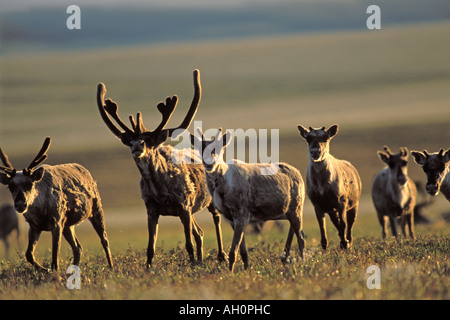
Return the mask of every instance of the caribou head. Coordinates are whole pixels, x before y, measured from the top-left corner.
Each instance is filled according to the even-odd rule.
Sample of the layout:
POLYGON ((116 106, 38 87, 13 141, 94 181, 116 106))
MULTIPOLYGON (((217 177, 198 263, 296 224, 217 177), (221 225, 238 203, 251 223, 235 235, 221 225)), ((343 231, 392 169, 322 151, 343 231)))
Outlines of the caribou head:
POLYGON ((405 147, 400 148, 400 152, 393 154, 390 149, 386 146, 384 146, 385 152, 379 151, 378 150, 378 154, 381 160, 388 165, 391 173, 391 176, 397 181, 399 185, 403 186, 407 181, 408 149, 405 147))
POLYGON ((201 98, 201 93, 200 74, 199 70, 194 70, 194 85, 195 93, 190 107, 183 121, 178 127, 167 129, 165 128, 177 106, 178 98, 176 95, 166 98, 166 102, 160 102, 156 107, 162 115, 162 120, 155 130, 151 131, 145 128, 143 121, 141 112, 137 112, 136 121, 132 115, 128 116, 132 127, 127 126, 118 115, 118 107, 117 103, 109 99, 104 100, 106 93, 106 88, 104 84, 100 83, 97 90, 97 103, 100 114, 103 120, 112 133, 122 141, 122 143, 130 147, 132 154, 137 158, 141 157, 145 154, 147 149, 156 148, 167 140, 168 136, 175 138, 186 130, 190 125, 197 111, 201 98), (119 127, 114 124, 110 117, 116 121, 119 127))
POLYGON ((45 140, 41 149, 29 166, 21 171, 18 171, 13 167, 8 158, 0 147, 0 158, 4 165, 0 165, 0 182, 8 187, 12 195, 16 211, 20 213, 24 213, 37 195, 37 191, 35 189, 35 184, 43 178, 45 170, 43 167, 35 168, 47 158, 46 153, 50 146, 51 140, 48 136, 45 140))
POLYGON ((308 144, 309 154, 311 161, 316 162, 322 161, 326 158, 329 153, 329 144, 332 138, 337 134, 338 130, 338 125, 333 125, 327 130, 323 127, 319 129, 314 129, 309 126, 309 130, 302 126, 298 124, 298 129, 302 137, 306 140, 308 144))
POLYGON ((414 158, 414 159, 417 164, 421 165, 427 177, 426 191, 432 196, 436 196, 440 191, 442 183, 446 176, 449 171, 450 157, 450 149, 445 152, 443 148, 438 152, 429 154, 425 149, 423 152, 415 151, 410 152, 414 158))
POLYGON ((201 153, 202 157, 202 162, 206 171, 209 172, 214 171, 215 167, 220 163, 223 162, 224 149, 230 144, 232 135, 229 131, 224 133, 222 128, 219 128, 214 138, 210 140, 206 139, 203 133, 200 128, 196 128, 198 136, 190 134, 191 140, 191 145, 201 153))

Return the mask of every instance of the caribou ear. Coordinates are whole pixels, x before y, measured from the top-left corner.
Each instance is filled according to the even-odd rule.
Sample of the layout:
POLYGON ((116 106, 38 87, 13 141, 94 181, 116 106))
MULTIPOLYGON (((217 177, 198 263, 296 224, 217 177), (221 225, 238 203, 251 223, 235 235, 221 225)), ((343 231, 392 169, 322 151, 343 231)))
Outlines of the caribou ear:
POLYGON ((338 125, 336 124, 334 125, 332 125, 327 131, 329 138, 331 138, 335 136, 337 134, 338 130, 338 125))
POLYGON ((450 162, 450 149, 448 150, 444 153, 444 161, 447 162, 445 163, 450 162))
POLYGON ((46 170, 42 167, 40 167, 32 172, 31 177, 34 182, 38 182, 39 181, 43 178, 45 171, 46 170))
POLYGON ((309 132, 308 129, 307 129, 301 125, 299 125, 297 126, 301 136, 302 136, 305 140, 309 132))
POLYGON ((408 148, 406 147, 402 147, 401 149, 400 147, 401 156, 404 157, 408 157, 409 153, 408 152, 408 148))
POLYGON ((378 151, 377 153, 382 161, 386 163, 387 165, 389 161, 389 156, 384 152, 378 151))
POLYGON ((426 162, 426 156, 422 152, 416 151, 411 151, 411 155, 412 155, 416 163, 423 166, 426 162))

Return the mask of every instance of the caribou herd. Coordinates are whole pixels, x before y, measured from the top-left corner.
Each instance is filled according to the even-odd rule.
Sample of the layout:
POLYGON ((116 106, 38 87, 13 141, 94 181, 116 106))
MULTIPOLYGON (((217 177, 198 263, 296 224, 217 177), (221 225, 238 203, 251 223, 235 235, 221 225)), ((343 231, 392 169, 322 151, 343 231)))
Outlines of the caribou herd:
MULTIPOLYGON (((300 136, 307 142, 309 159, 305 182, 298 169, 286 163, 246 163, 239 160, 223 161, 225 149, 233 140, 232 133, 219 128, 212 139, 205 136, 199 127, 190 136, 191 148, 179 149, 165 143, 169 137, 175 138, 187 132, 195 116, 201 100, 200 72, 195 69, 194 74, 194 97, 183 121, 178 127, 165 128, 178 105, 178 96, 168 97, 156 106, 163 118, 155 130, 148 130, 144 125, 142 113, 138 112, 135 118, 129 115, 129 126, 119 116, 117 103, 105 98, 107 91, 103 82, 97 85, 97 105, 101 118, 113 135, 129 148, 141 177, 139 183, 142 197, 147 210, 148 239, 146 268, 151 268, 155 253, 159 216, 178 216, 184 227, 185 247, 191 261, 203 259, 203 232, 195 218, 195 214, 206 208, 212 215, 216 232, 219 261, 228 261, 230 272, 234 270, 238 249, 246 270, 250 266, 244 233, 246 226, 251 223, 285 219, 290 223, 282 261, 288 263, 292 240, 296 236, 300 258, 304 257, 305 243, 303 229, 303 210, 306 194, 313 205, 320 231, 322 249, 327 250, 326 214, 337 229, 342 250, 348 250, 354 242, 352 231, 357 217, 362 185, 357 169, 348 161, 335 158, 330 152, 330 142, 338 132, 338 125, 333 125, 327 129, 297 126, 300 136), (226 254, 222 243, 221 215, 229 222, 234 231, 230 252, 226 254), (192 236, 196 246, 195 253, 192 236)), ((113 267, 100 196, 96 183, 87 169, 78 164, 40 165, 46 159, 51 140, 48 136, 38 153, 27 168, 20 170, 14 168, 5 152, 0 147, 0 183, 6 186, 11 193, 14 205, 0 206, 0 237, 5 243, 7 255, 9 246, 8 236, 14 229, 19 240, 18 212, 29 223, 28 244, 25 255, 27 261, 40 271, 51 271, 36 261, 34 251, 42 231, 50 231, 52 236, 52 252, 51 269, 57 270, 62 235, 72 248, 74 266, 80 263, 82 247, 75 234, 75 226, 88 219, 100 238, 109 267, 113 267)), ((417 195, 415 183, 408 176, 408 149, 404 146, 395 154, 385 145, 383 151, 378 151, 378 156, 386 165, 376 176, 372 185, 372 199, 382 231, 382 239, 386 238, 388 220, 393 236, 397 237, 397 224, 399 220, 404 237, 408 226, 409 236, 414 240, 414 211, 417 195)), ((426 191, 433 196, 441 192, 450 202, 450 149, 433 153, 416 151, 410 152, 416 163, 422 166, 427 178, 426 191)))

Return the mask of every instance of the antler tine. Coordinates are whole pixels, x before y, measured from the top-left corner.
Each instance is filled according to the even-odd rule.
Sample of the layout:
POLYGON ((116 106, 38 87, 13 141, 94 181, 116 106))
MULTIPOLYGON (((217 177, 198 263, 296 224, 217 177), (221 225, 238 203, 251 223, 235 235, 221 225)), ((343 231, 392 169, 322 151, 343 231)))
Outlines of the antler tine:
POLYGON ((178 102, 178 98, 175 94, 172 98, 168 97, 166 99, 166 103, 160 102, 157 106, 158 109, 162 115, 162 120, 158 127, 154 130, 154 132, 158 132, 164 129, 164 128, 170 119, 177 106, 178 102))
POLYGON ((201 92, 200 71, 196 68, 193 73, 194 83, 194 95, 190 108, 183 121, 179 126, 175 128, 167 129, 169 131, 169 135, 173 137, 174 138, 172 135, 174 131, 178 129, 182 129, 186 130, 190 125, 198 109, 199 104, 201 99, 201 92))
POLYGON ((31 171, 34 168, 44 161, 48 156, 46 154, 49 148, 51 143, 51 139, 50 137, 46 137, 46 138, 41 149, 37 155, 34 159, 30 164, 27 169, 31 171))
POLYGON ((138 112, 137 115, 137 125, 135 131, 136 132, 140 134, 148 131, 145 127, 143 123, 143 120, 141 112, 138 112))
POLYGON ((1 169, 5 171, 5 169, 14 169, 14 168, 10 162, 6 154, 5 154, 1 148, 0 149, 0 158, 5 166, 6 167, 0 166, 1 169))
POLYGON ((8 174, 8 175, 12 175, 16 170, 12 168, 7 167, 0 165, 0 170, 1 170, 8 174))
POLYGON ((386 146, 383 147, 386 152, 389 156, 392 156, 392 153, 388 146, 384 145, 386 146))
POLYGON ((105 86, 102 82, 98 84, 97 95, 97 103, 100 114, 103 120, 107 126, 114 135, 120 139, 121 139, 122 135, 122 132, 117 127, 111 120, 108 115, 105 111, 105 98, 104 100, 107 91, 105 86))
POLYGON ((129 120, 131 124, 132 128, 132 129, 135 133, 137 128, 133 115, 129 115, 129 120))
POLYGON ((122 129, 129 133, 133 133, 133 132, 122 120, 118 114, 118 107, 117 103, 109 99, 106 99, 105 103, 105 109, 108 113, 119 125, 122 129))

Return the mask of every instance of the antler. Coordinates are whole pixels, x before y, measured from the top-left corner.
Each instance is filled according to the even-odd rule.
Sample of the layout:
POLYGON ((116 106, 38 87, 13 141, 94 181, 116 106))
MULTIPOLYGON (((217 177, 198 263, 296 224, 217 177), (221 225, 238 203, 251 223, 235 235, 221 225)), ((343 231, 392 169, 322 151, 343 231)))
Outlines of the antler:
POLYGON ((392 153, 388 146, 384 145, 386 146, 383 147, 386 152, 389 156, 392 156, 392 153))
POLYGON ((5 166, 0 165, 0 169, 9 175, 14 175, 15 171, 16 171, 10 162, 7 156, 0 147, 0 158, 5 166))
MULTIPOLYGON (((43 145, 38 153, 28 167, 23 170, 23 174, 30 175, 34 168, 36 167, 44 161, 49 156, 45 155, 49 148, 51 143, 51 139, 50 137, 46 137, 44 141, 43 145)), ((5 166, 0 165, 0 169, 9 175, 12 176, 15 174, 16 170, 11 164, 7 156, 0 147, 0 158, 5 166)))
POLYGON ((3 167, 1 168, 12 169, 13 169, 13 167, 9 160, 7 156, 0 147, 0 157, 3 163, 6 167, 1 166, 3 167))
MULTIPOLYGON (((122 135, 122 133, 111 120, 108 115, 105 111, 106 106, 105 105, 105 101, 104 99, 107 91, 105 86, 103 83, 99 83, 101 84, 98 84, 97 95, 97 103, 100 114, 103 120, 112 133, 120 139, 121 139, 122 135)), ((114 106, 110 106, 111 110, 114 106)), ((117 109, 117 105, 116 103, 116 107, 117 109)))
MULTIPOLYGON (((109 99, 106 99, 105 103, 106 103, 104 108, 108 113, 119 125, 124 131, 129 133, 133 133, 133 132, 122 120, 118 114, 118 107, 117 103, 109 99)), ((134 123, 134 119, 133 122, 130 118, 130 122, 132 122, 132 127, 134 123)))
POLYGON ((175 128, 165 129, 168 130, 169 134, 172 138, 176 138, 175 137, 171 135, 173 134, 175 130, 182 129, 186 130, 190 125, 198 109, 199 104, 201 99, 201 92, 200 71, 196 68, 193 73, 194 83, 194 96, 190 107, 187 114, 183 121, 178 127, 175 128))
MULTIPOLYGON (((130 129, 122 120, 119 116, 117 103, 109 99, 104 99, 107 91, 104 83, 99 83, 97 91, 97 102, 100 114, 105 123, 115 136, 122 140, 123 133, 140 134, 150 131, 145 128, 142 118, 142 114, 139 112, 137 113, 136 122, 131 114, 129 118, 132 128, 130 129), (111 121, 110 116, 116 121, 120 128, 119 128, 111 121), (121 127, 125 132, 120 131, 121 127)), ((178 98, 175 94, 172 98, 168 97, 165 103, 161 102, 156 106, 162 115, 161 123, 158 126, 153 132, 160 132, 166 129, 171 137, 175 130, 182 129, 186 130, 190 125, 197 111, 201 98, 200 72, 196 69, 193 74, 194 76, 194 96, 189 110, 181 124, 177 128, 164 129, 176 108, 178 102, 178 98)))
POLYGON ((162 115, 162 120, 158 127, 153 131, 159 131, 163 130, 166 124, 167 124, 176 108, 176 107, 178 103, 178 98, 175 94, 172 98, 168 97, 166 99, 166 103, 160 102, 157 106, 158 109, 162 115))
POLYGON ((40 150, 36 157, 33 160, 28 167, 29 168, 24 169, 24 173, 26 174, 30 174, 33 170, 36 167, 41 163, 49 156, 45 155, 49 148, 51 143, 51 139, 50 137, 46 137, 44 141, 43 145, 40 150))

